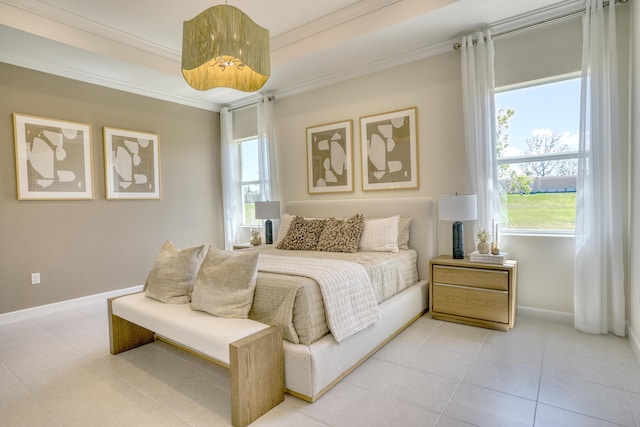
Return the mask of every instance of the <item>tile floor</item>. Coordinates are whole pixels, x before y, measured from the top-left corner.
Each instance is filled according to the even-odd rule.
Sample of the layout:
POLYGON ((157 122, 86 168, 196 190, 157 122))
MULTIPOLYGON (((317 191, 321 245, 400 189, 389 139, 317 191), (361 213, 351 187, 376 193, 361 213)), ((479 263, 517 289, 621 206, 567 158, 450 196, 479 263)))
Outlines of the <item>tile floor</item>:
MULTIPOLYGON (((506 333, 433 320, 426 314, 313 405, 287 395, 284 402, 255 422, 251 426, 534 426, 640 426, 640 367, 627 340, 611 336, 592 336, 579 333, 569 326, 519 316, 513 330, 506 333)), ((224 370, 165 344, 158 342, 112 357, 108 352, 106 304, 91 304, 26 321, 0 326, 0 426, 230 426, 228 373, 224 370)))

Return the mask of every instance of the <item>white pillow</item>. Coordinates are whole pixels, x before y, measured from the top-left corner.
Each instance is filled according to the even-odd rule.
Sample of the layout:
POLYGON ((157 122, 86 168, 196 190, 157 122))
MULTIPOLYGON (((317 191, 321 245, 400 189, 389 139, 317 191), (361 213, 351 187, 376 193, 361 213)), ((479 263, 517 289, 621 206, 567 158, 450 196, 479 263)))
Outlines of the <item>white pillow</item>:
POLYGON ((295 217, 289 214, 285 213, 281 216, 280 221, 280 223, 278 233, 278 235, 275 243, 276 245, 282 241, 282 240, 286 235, 292 221, 295 217))
POLYGON ((360 251, 366 251, 393 252, 398 252, 399 215, 386 218, 365 220, 360 241, 360 251))
POLYGON ((410 226, 413 218, 405 218, 401 217, 399 221, 398 244, 399 249, 409 249, 410 233, 410 226))

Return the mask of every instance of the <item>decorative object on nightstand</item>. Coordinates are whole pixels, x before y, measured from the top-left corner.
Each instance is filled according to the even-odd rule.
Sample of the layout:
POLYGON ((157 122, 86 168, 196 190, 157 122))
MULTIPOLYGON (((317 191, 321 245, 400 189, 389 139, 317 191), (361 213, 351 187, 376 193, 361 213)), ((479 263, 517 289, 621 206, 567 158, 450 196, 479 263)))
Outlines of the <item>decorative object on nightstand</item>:
POLYGON ((471 263, 468 259, 459 260, 453 259, 449 256, 440 256, 430 261, 429 308, 433 318, 506 331, 514 326, 516 308, 517 260, 505 260, 503 265, 471 263))
POLYGON ((495 223, 495 219, 492 223, 492 228, 493 238, 491 246, 491 253, 494 255, 499 255, 500 253, 499 240, 499 224, 495 223))
POLYGON ((250 240, 251 245, 256 246, 261 245, 260 230, 257 230, 251 229, 251 236, 252 236, 250 240))
POLYGON ((452 242, 453 240, 452 254, 454 259, 464 259, 464 230, 462 221, 476 220, 477 216, 477 199, 476 195, 459 195, 440 195, 438 202, 438 216, 439 220, 454 221, 452 227, 452 242))
POLYGON ((273 228, 271 219, 276 219, 280 218, 280 201, 256 201, 255 204, 255 215, 256 219, 265 219, 265 244, 273 244, 273 228))
POLYGON ((489 235, 486 229, 482 229, 478 232, 477 237, 479 241, 478 246, 477 244, 478 253, 482 254, 486 254, 490 253, 491 249, 491 244, 489 241, 489 235))

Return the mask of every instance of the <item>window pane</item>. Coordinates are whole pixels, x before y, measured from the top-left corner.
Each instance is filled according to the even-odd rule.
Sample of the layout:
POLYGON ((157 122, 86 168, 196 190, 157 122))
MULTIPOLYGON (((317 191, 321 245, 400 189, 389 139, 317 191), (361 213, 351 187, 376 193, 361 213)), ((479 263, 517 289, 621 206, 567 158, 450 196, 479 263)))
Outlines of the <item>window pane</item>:
POLYGON ((249 184, 247 185, 242 185, 243 203, 243 224, 247 225, 250 224, 259 224, 259 222, 255 217, 255 201, 260 200, 259 184, 249 184))
POLYGON ((258 148, 258 139, 252 139, 240 143, 241 178, 242 182, 257 181, 259 180, 259 171, 258 148))
POLYGON ((497 155, 507 163, 498 164, 498 174, 502 190, 501 205, 502 227, 508 229, 573 231, 575 221, 575 199, 579 126, 580 92, 580 78, 551 82, 496 93, 497 139, 497 155), (544 157, 551 154, 575 158, 549 159, 544 157), (517 157, 517 163, 507 159, 517 157))
POLYGON ((575 170, 577 166, 577 159, 560 160, 507 164, 511 176, 500 179, 503 196, 501 200, 502 216, 502 224, 504 228, 524 230, 549 230, 572 231, 575 225, 576 180, 576 174, 561 174, 543 175, 532 171, 551 170, 559 171, 566 170, 575 170))

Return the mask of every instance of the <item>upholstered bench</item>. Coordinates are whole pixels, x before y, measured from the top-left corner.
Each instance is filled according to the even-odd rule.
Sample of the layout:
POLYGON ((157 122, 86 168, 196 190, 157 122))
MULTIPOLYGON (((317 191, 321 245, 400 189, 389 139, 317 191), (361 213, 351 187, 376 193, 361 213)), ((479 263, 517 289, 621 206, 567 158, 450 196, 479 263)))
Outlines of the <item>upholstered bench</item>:
POLYGON ((108 299, 110 342, 110 352, 114 355, 159 339, 187 350, 229 369, 231 378, 232 426, 246 426, 284 400, 283 342, 280 329, 248 319, 233 319, 214 316, 204 312, 191 310, 189 304, 168 304, 145 296, 143 292, 108 299))

